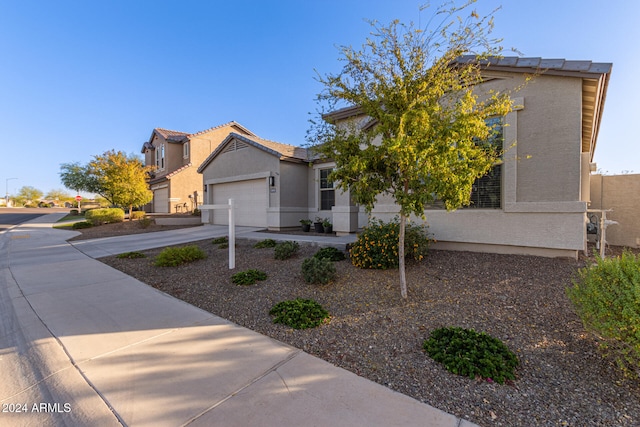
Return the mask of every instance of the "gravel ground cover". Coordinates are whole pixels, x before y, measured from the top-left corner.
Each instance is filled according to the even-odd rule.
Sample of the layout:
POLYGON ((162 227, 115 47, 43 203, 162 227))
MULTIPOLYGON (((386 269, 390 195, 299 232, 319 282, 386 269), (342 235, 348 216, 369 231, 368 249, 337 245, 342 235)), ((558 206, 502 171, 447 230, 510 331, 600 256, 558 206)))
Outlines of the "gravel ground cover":
POLYGON ((400 296, 397 270, 358 270, 347 260, 336 263, 338 278, 329 285, 311 285, 304 282, 300 268, 303 260, 317 251, 317 247, 302 244, 298 255, 288 260, 275 261, 273 249, 254 249, 255 241, 237 240, 236 270, 228 270, 228 251, 206 241, 194 242, 208 254, 207 259, 178 267, 154 267, 153 259, 162 249, 145 251, 147 258, 137 259, 102 258, 104 262, 160 290, 226 319, 291 345, 392 389, 483 426, 640 426, 640 381, 623 378, 611 363, 599 354, 597 341, 585 331, 580 320, 574 312, 564 290, 583 261, 537 257, 432 250, 423 262, 408 264, 409 299, 404 302, 400 296), (458 326, 483 331, 503 341, 518 357, 520 362, 515 381, 502 385, 482 379, 471 379, 451 374, 423 353, 422 344, 432 330, 443 326, 458 326), (313 298, 331 313, 331 322, 314 329, 296 330, 273 322, 267 311, 278 301, 299 298, 313 298), (251 286, 235 286, 231 281, 232 273, 256 268, 267 273, 267 279, 251 286))

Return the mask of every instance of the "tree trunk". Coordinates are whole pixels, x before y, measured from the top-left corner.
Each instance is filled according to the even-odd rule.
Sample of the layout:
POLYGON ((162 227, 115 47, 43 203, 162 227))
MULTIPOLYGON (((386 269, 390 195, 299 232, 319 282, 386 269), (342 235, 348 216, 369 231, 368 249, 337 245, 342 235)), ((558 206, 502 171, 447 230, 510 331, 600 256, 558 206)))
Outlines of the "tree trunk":
POLYGON ((132 211, 133 213, 132 209, 133 207, 131 204, 129 207, 129 221, 132 221, 132 211))
POLYGON ((401 295, 403 299, 407 299, 407 289, 405 267, 405 251, 404 249, 406 216, 401 212, 400 216, 398 252, 399 254, 399 265, 400 283, 401 295))

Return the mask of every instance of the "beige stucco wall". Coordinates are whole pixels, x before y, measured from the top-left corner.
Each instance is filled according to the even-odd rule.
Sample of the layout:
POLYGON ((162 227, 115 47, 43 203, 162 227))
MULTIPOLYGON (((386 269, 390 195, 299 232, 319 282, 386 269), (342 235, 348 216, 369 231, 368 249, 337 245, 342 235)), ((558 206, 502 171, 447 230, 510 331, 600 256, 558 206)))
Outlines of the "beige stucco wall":
POLYGON ((626 175, 613 175, 609 176, 597 175, 591 175, 591 209, 612 210, 606 213, 607 219, 618 221, 616 225, 608 226, 606 230, 606 241, 612 245, 632 247, 636 248, 640 247, 640 174, 628 174, 626 175))
MULTIPOLYGON (((160 134, 155 134, 152 143, 154 147, 160 147, 163 143, 165 147, 165 168, 156 172, 156 178, 167 176, 184 167, 185 168, 169 177, 169 181, 164 183, 169 186, 169 195, 168 208, 170 213, 176 213, 175 205, 187 203, 187 207, 189 211, 195 206, 189 196, 198 191, 198 204, 203 203, 203 186, 202 175, 197 173, 197 169, 203 162, 231 132, 246 134, 242 129, 236 126, 222 126, 190 137, 189 144, 189 155, 185 158, 183 143, 168 143, 160 134)), ((145 164, 155 166, 155 152, 151 150, 145 150, 145 164)))
MULTIPOLYGON (((581 148, 581 120, 582 82, 580 78, 549 76, 537 77, 512 94, 517 108, 506 116, 504 131, 506 153, 502 173, 502 209, 460 209, 454 212, 442 210, 429 210, 425 212, 431 234, 446 248, 555 256, 576 256, 586 245, 585 217, 587 192, 581 192, 585 163, 581 148)), ((492 73, 495 79, 477 89, 480 96, 486 91, 511 89, 524 84, 524 76, 505 73, 492 73)), ((388 221, 399 213, 391 197, 380 197, 371 215, 388 221)), ((366 225, 368 219, 361 209, 359 227, 366 225)))
MULTIPOLYGON (((304 163, 282 161, 276 156, 261 149, 248 145, 245 149, 219 154, 202 172, 202 182, 209 187, 215 184, 261 178, 274 177, 274 187, 267 187, 269 204, 267 211, 267 220, 268 228, 275 229, 300 226, 299 220, 307 217, 307 209, 306 205, 307 197, 307 173, 308 165, 304 163)), ((205 203, 213 203, 213 197, 212 192, 208 190, 205 203)))

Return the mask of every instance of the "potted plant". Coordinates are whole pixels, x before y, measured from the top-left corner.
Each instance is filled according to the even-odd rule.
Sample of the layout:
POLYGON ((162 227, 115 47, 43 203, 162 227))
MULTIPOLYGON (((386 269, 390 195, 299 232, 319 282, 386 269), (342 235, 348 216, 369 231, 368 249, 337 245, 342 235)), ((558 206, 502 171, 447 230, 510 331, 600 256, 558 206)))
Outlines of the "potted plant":
POLYGON ((321 218, 316 216, 314 224, 315 232, 318 233, 322 233, 324 232, 323 223, 324 220, 321 218))
POLYGON ((300 222, 302 227, 302 231, 307 232, 309 232, 312 221, 308 219, 301 219, 300 222))
POLYGON ((329 220, 328 218, 325 218, 322 223, 322 225, 324 229, 324 233, 329 234, 333 232, 332 228, 332 224, 329 220))

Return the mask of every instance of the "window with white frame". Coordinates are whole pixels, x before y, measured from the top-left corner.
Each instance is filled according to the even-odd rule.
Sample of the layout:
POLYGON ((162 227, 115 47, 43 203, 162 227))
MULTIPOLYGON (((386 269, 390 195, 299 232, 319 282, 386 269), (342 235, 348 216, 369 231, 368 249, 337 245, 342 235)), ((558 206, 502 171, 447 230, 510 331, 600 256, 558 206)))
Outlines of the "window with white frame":
POLYGON ((335 191, 333 187, 333 182, 329 180, 329 175, 332 171, 332 169, 320 169, 320 210, 330 210, 335 204, 335 191))
POLYGON ((156 168, 159 170, 163 170, 165 167, 165 151, 164 144, 160 144, 162 145, 156 147, 155 152, 155 160, 156 168))
POLYGON ((183 145, 183 158, 185 158, 185 159, 189 158, 189 142, 185 142, 183 145))

